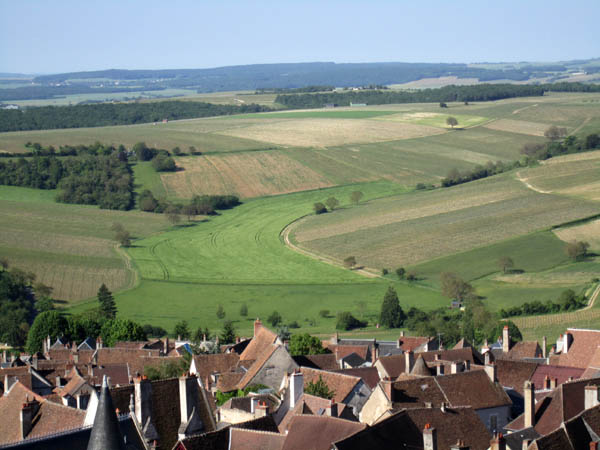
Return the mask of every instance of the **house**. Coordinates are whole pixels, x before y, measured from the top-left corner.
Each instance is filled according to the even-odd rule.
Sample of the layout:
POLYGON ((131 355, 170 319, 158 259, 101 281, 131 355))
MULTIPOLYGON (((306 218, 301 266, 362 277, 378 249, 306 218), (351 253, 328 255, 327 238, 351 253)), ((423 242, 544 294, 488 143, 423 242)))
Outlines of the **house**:
POLYGON ((310 383, 315 383, 322 379, 329 389, 334 392, 333 401, 337 403, 342 403, 352 408, 355 415, 357 417, 371 394, 371 390, 363 380, 359 377, 337 372, 331 372, 301 367, 300 371, 303 381, 303 388, 305 391, 310 383))
POLYGON ((325 370, 330 370, 334 371, 340 368, 335 354, 331 353, 325 353, 325 354, 294 356, 293 358, 297 365, 310 368, 325 370))
POLYGON ((298 415, 293 417, 289 425, 288 430, 282 450, 330 450, 332 443, 343 439, 365 429, 366 425, 361 423, 330 416, 298 415))
POLYGON ((536 402, 533 393, 536 387, 527 381, 525 385, 525 402, 524 413, 511 422, 507 424, 505 428, 510 431, 517 431, 531 427, 538 433, 543 436, 548 434, 583 411, 599 405, 599 396, 600 378, 595 378, 563 383, 547 395, 536 402))
POLYGON ((193 355, 190 367, 190 373, 198 376, 206 388, 209 388, 211 384, 216 383, 221 375, 235 370, 239 361, 239 355, 235 353, 221 353, 219 354, 213 354, 193 355))
POLYGON ((271 394, 256 394, 248 396, 232 398, 218 408, 217 419, 219 427, 226 425, 246 422, 261 417, 263 417, 275 411, 281 403, 278 398, 271 394))
POLYGON ((586 369, 592 364, 595 355, 600 344, 600 330, 576 329, 570 328, 563 334, 561 334, 556 343, 556 352, 559 354, 551 362, 558 365, 576 367, 586 369))
MULTIPOLYGON (((298 367, 283 344, 269 344, 268 346, 261 348, 261 352, 256 354, 256 358, 239 381, 237 385, 237 389, 244 389, 250 385, 261 384, 270 387, 274 389, 278 389, 286 374, 292 372, 298 367)), ((251 342, 246 350, 250 349, 252 345, 251 342)))
POLYGON ((557 449, 566 450, 591 449, 597 449, 600 433, 600 405, 584 410, 547 435, 534 439, 527 447, 523 446, 529 450, 553 450, 557 449))
POLYGON ((364 405, 359 417, 361 422, 371 424, 377 422, 383 414, 391 410, 422 408, 430 405, 444 407, 470 406, 477 413, 481 420, 490 431, 502 429, 510 420, 512 402, 499 384, 495 380, 495 367, 490 367, 490 370, 477 370, 441 376, 420 377, 401 381, 382 380, 364 405))
POLYGON ((469 407, 459 407, 455 408, 425 408, 407 409, 396 412, 371 426, 345 439, 333 443, 333 449, 340 450, 360 450, 364 449, 395 450, 401 448, 419 448, 445 450, 451 449, 458 442, 463 442, 459 448, 467 448, 471 450, 488 450, 492 436, 473 409, 469 407))

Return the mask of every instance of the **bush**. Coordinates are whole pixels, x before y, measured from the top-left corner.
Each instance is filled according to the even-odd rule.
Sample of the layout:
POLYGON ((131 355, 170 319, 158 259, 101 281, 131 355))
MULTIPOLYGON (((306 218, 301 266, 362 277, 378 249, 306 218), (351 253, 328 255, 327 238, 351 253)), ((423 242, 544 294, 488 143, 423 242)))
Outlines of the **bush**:
POLYGON ((219 303, 216 314, 217 318, 221 319, 225 318, 226 314, 222 305, 220 304, 219 303))
POLYGON ((245 303, 241 305, 240 310, 240 316, 245 317, 248 315, 248 308, 246 304, 245 303))
POLYGON ((404 279, 406 274, 406 270, 402 267, 400 267, 395 270, 396 274, 400 279, 404 279))
POLYGON ((152 159, 151 163, 154 169, 158 172, 171 172, 176 171, 177 168, 174 159, 162 153, 160 153, 152 159))
POLYGON ((313 204, 313 209, 317 215, 320 214, 327 213, 328 211, 326 206, 321 202, 317 202, 313 204))
POLYGON ((307 333, 302 334, 296 334, 291 337, 289 344, 289 351, 292 356, 296 356, 320 354, 328 353, 327 349, 323 348, 321 340, 307 333))
POLYGON ((277 311, 273 311, 269 317, 267 318, 267 322, 269 322, 274 328, 282 322, 282 316, 277 311))
POLYGON ((325 318, 329 317, 330 311, 326 309, 319 311, 319 316, 323 318, 325 318))
POLYGON ((343 262, 344 266, 351 269, 352 268, 356 265, 356 259, 354 256, 350 256, 346 258, 345 258, 343 262))
POLYGON ((383 268, 382 271, 382 276, 384 276, 388 275, 389 271, 389 269, 385 268, 383 268))
POLYGON ((344 330, 346 331, 358 328, 366 327, 366 322, 363 322, 354 317, 350 312, 345 311, 338 313, 336 325, 336 329, 340 330, 344 330))

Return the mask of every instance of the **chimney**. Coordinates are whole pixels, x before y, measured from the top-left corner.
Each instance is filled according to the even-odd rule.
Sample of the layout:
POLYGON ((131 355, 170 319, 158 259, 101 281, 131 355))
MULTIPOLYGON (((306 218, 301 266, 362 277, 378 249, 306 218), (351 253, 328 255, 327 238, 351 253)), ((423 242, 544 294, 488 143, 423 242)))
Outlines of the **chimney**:
POLYGON ((169 353, 169 340, 168 336, 166 336, 163 342, 163 354, 166 355, 169 353))
POLYGON ((503 353, 508 353, 510 349, 510 340, 509 329, 507 325, 505 325, 503 329, 502 345, 503 353))
POLYGON ((488 352, 484 353, 484 361, 485 365, 488 365, 492 363, 492 356, 491 351, 486 351, 488 352))
POLYGON ((103 347, 103 342, 101 337, 99 335, 96 341, 96 349, 102 349, 103 347))
POLYGON ((255 415, 257 417, 266 417, 269 413, 269 408, 266 402, 262 401, 257 405, 255 415))
POLYGON ((71 356, 73 356, 73 360, 74 364, 78 364, 79 362, 79 357, 78 353, 75 353, 71 356))
POLYGON ((555 354, 557 353, 556 346, 557 345, 552 345, 551 350, 551 354, 555 354))
POLYGON ((438 364, 436 367, 436 375, 439 376, 444 375, 444 365, 442 364, 438 364))
POLYGON ((550 383, 550 389, 555 389, 557 386, 557 382, 558 382, 557 378, 551 378, 550 383))
POLYGON ((405 332, 404 331, 400 331, 400 337, 404 337, 405 336, 405 332))
POLYGON ((289 385, 290 393, 290 409, 294 408, 299 400, 303 394, 303 374, 299 371, 294 371, 290 377, 289 385))
POLYGON ((471 448, 468 446, 466 446, 464 441, 459 439, 456 443, 450 446, 450 450, 468 450, 471 448))
POLYGON ((488 450, 506 450, 506 442, 504 438, 503 437, 502 433, 497 434, 495 433, 493 438, 490 442, 490 449, 488 450))
POLYGON ((254 323, 254 336, 255 338, 258 332, 262 327, 262 324, 259 318, 258 317, 254 323))
POLYGON ((380 384, 385 394, 391 403, 392 401, 393 403, 393 381, 389 378, 385 378, 380 381, 380 384))
POLYGON ((27 402, 22 404, 22 407, 20 413, 21 439, 25 439, 30 432, 32 428, 32 422, 39 409, 39 403, 35 400, 29 401, 27 397, 27 402))
POLYGON ((338 415, 338 410, 337 403, 336 403, 332 400, 330 400, 330 404, 326 407, 326 415, 332 417, 337 417, 338 415))
POLYGON ((440 406, 440 409, 442 413, 445 413, 446 411, 447 406, 445 402, 442 402, 440 406))
POLYGON ((336 345, 339 343, 339 335, 337 331, 336 332, 331 338, 330 341, 331 344, 336 345))
POLYGON ((424 450, 437 450, 437 430, 427 423, 423 430, 423 438, 424 450))
POLYGON ((60 376, 56 376, 55 379, 55 387, 61 387, 61 378, 60 376))
POLYGON ((522 450, 528 450, 528 448, 532 441, 531 439, 524 439, 522 442, 522 450))
POLYGON ((2 360, 1 358, 0 362, 5 363, 7 363, 7 354, 6 350, 3 350, 2 355, 2 360))
POLYGON ((178 431, 179 439, 183 439, 192 434, 196 434, 206 429, 197 410, 197 400, 200 395, 200 386, 197 378, 188 374, 184 374, 179 380, 180 415, 181 419, 181 424, 178 431))
POLYGON ((525 381, 524 384, 524 427, 527 428, 535 426, 535 385, 529 381, 525 381))
POLYGON ((404 353, 405 357, 405 373, 409 375, 414 365, 414 354, 413 352, 409 350, 404 353))
POLYGON ((599 404, 598 391, 598 385, 585 385, 585 410, 595 407, 599 404))
POLYGON ((591 442, 590 442, 589 446, 590 450, 598 450, 598 443, 597 441, 593 441, 591 442))
POLYGON ((563 353, 566 354, 567 354, 569 349, 572 342, 572 335, 571 333, 567 331, 563 336, 563 353))
POLYGON ((543 358, 547 358, 547 337, 545 336, 543 336, 542 343, 542 356, 543 358))
POLYGON ((142 427, 144 427, 148 419, 151 415, 152 407, 152 386, 150 381, 141 377, 136 377, 134 380, 135 404, 135 415, 137 420, 142 427))
POLYGON ((259 403, 259 398, 255 396, 254 396, 250 398, 251 414, 255 414, 257 407, 259 403))
POLYGON ((466 371, 470 371, 471 369, 471 361, 469 360, 465 360, 464 363, 464 370, 466 371))
POLYGON ((485 370, 487 374, 492 382, 497 382, 497 368, 494 362, 490 363, 492 364, 486 364, 485 366, 485 370))

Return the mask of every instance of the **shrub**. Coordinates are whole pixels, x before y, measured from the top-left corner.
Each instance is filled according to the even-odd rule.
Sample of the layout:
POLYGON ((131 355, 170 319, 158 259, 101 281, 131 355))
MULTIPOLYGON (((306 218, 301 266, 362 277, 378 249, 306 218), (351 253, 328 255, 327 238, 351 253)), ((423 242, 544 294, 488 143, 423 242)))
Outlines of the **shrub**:
POLYGON ((347 311, 338 313, 336 325, 336 329, 348 331, 353 329, 365 327, 366 323, 361 321, 355 318, 350 312, 347 311))
POLYGON ((267 318, 267 322, 269 322, 274 328, 282 322, 282 316, 277 311, 273 311, 269 317, 267 318))
POLYGON ((313 204, 313 209, 317 215, 320 214, 327 213, 327 207, 321 202, 317 202, 313 204))
POLYGON ((329 317, 330 311, 330 310, 325 309, 320 311, 319 312, 319 316, 323 318, 325 318, 329 317))
POLYGON ((354 256, 350 256, 346 258, 345 258, 343 262, 344 266, 351 269, 352 268, 356 265, 356 259, 354 256))

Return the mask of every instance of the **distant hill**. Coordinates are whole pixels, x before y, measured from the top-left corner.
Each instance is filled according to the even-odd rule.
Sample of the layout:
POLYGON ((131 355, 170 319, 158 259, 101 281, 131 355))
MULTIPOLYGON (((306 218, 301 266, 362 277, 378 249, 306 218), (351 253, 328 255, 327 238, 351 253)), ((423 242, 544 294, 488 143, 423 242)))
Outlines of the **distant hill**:
POLYGON ((0 100, 41 99, 80 93, 101 92, 132 92, 146 90, 157 91, 172 88, 186 88, 202 93, 207 92, 269 89, 290 89, 326 85, 340 87, 357 87, 373 85, 386 85, 406 83, 426 78, 451 77, 477 79, 481 82, 499 81, 520 82, 540 80, 547 82, 559 81, 573 73, 595 73, 600 71, 600 59, 565 62, 522 63, 483 63, 479 64, 447 63, 408 63, 398 62, 376 63, 344 63, 322 62, 233 66, 204 69, 129 70, 115 69, 36 76, 33 80, 35 84, 31 86, 2 90, 0 100))

